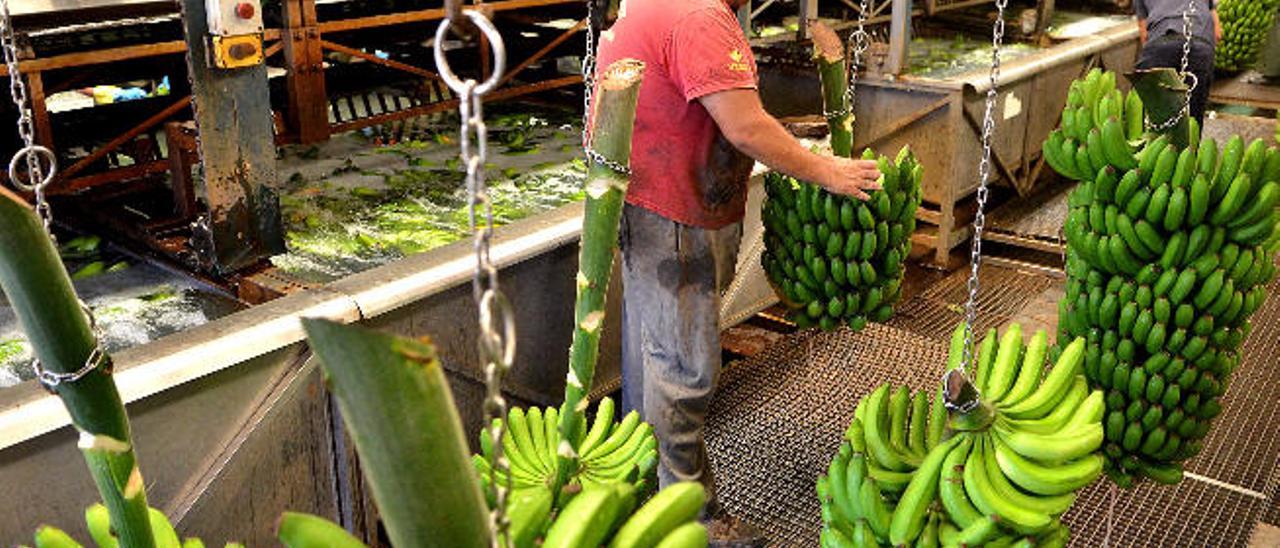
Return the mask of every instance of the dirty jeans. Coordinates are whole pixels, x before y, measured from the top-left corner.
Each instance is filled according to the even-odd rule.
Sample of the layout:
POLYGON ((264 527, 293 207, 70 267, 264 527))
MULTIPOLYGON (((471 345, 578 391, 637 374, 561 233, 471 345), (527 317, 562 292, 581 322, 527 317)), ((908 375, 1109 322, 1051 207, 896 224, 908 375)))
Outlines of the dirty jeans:
POLYGON ((714 483, 704 440, 704 427, 721 364, 719 317, 721 294, 732 278, 742 231, 740 222, 714 231, 676 223, 648 210, 626 204, 620 228, 624 292, 622 349, 623 409, 639 411, 644 420, 652 424, 659 446, 658 480, 661 487, 680 481, 700 481, 708 490, 708 510, 714 510, 714 483))

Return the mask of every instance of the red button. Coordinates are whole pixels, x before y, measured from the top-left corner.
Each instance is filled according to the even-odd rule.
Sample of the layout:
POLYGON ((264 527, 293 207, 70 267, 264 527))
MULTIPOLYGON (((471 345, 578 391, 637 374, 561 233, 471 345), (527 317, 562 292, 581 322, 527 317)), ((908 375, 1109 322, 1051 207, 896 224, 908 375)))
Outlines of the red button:
POLYGON ((242 2, 235 5, 235 11, 238 17, 242 19, 250 19, 254 17, 255 12, 255 8, 252 3, 242 2))

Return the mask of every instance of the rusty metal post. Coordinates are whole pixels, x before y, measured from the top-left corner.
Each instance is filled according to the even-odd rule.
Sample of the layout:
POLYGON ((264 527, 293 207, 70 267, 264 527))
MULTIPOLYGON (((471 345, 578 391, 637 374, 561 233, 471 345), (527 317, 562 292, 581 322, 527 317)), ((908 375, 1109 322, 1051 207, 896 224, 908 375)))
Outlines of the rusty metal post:
POLYGON ((326 140, 330 137, 328 114, 328 100, 323 65, 323 49, 314 0, 286 0, 281 4, 286 23, 281 36, 287 68, 286 85, 288 93, 287 128, 301 144, 307 144, 326 140))
POLYGON ((911 29, 910 22, 912 7, 912 0, 892 0, 890 27, 890 36, 888 56, 885 67, 885 72, 894 75, 899 75, 907 68, 908 58, 908 49, 911 29))
POLYGON ((816 19, 819 17, 818 0, 800 0, 799 4, 797 40, 804 41, 808 39, 807 22, 811 19, 816 19))
POLYGON ((247 67, 231 69, 215 69, 211 63, 208 17, 205 0, 181 0, 188 64, 204 183, 202 197, 207 210, 195 224, 192 242, 197 251, 199 267, 220 275, 226 275, 260 263, 271 256, 285 251, 278 197, 270 186, 277 178, 272 118, 265 64, 260 63, 247 67))

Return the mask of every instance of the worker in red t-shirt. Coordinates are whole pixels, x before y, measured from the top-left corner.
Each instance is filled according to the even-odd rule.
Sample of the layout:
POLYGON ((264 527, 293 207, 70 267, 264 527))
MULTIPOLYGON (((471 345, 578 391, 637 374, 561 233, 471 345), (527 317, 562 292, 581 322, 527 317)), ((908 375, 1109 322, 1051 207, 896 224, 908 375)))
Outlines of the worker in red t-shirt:
POLYGON ((720 293, 734 273, 752 158, 780 172, 821 185, 832 192, 866 198, 865 190, 878 188, 876 163, 815 154, 803 146, 763 109, 758 93, 755 61, 733 11, 746 0, 623 0, 616 24, 602 35, 598 52, 600 68, 627 57, 641 60, 647 65, 639 94, 630 164, 632 171, 621 227, 620 242, 623 258, 623 406, 640 412, 653 426, 659 442, 659 482, 664 485, 683 480, 701 481, 708 489, 712 536, 730 529, 729 537, 752 537, 751 527, 718 512, 704 441, 704 426, 721 362, 719 337, 720 293))

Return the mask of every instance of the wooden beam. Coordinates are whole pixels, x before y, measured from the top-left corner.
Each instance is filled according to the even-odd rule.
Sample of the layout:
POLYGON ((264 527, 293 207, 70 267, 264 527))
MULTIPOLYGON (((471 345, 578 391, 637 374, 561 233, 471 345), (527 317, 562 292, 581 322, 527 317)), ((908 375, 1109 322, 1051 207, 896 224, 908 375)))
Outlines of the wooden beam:
POLYGON ((908 47, 911 40, 911 0, 893 0, 890 24, 890 35, 888 56, 886 61, 885 72, 894 75, 900 75, 907 68, 909 57, 908 47))
POLYGON ((40 72, 33 72, 27 75, 27 85, 29 96, 31 115, 33 117, 34 135, 36 143, 51 150, 55 150, 50 116, 47 107, 43 76, 40 72))
POLYGON ((507 72, 499 81, 499 86, 506 83, 523 70, 532 64, 543 58, 555 48, 585 28, 588 21, 584 18, 575 25, 558 36, 545 46, 507 72))
MULTIPOLYGON (((444 8, 433 8, 422 10, 323 22, 318 25, 322 33, 342 32, 387 26, 438 20, 444 18, 444 8)), ((485 9, 495 11, 502 11, 562 4, 578 4, 583 0, 505 0, 494 2, 485 2, 485 9)))
MULTIPOLYGON (((44 58, 33 59, 20 62, 19 69, 25 73, 30 73, 65 68, 107 63, 125 60, 180 53, 186 50, 184 41, 168 41, 155 43, 84 52, 73 53, 44 58)), ((7 67, 0 66, 0 76, 8 76, 7 67)))
POLYGON ((433 79, 439 79, 439 75, 431 71, 389 59, 384 59, 372 54, 353 48, 327 40, 321 38, 320 43, 323 48, 347 54, 381 66, 409 73, 426 78, 433 79))
POLYGON ((169 160, 163 159, 150 162, 112 169, 86 176, 62 181, 49 191, 51 195, 69 195, 107 184, 136 179, 146 176, 165 172, 169 170, 169 160))
MULTIPOLYGON (((99 160, 125 143, 158 124, 177 114, 190 105, 191 96, 185 96, 161 111, 153 115, 124 133, 119 135, 60 173, 58 177, 60 181, 65 181, 99 160)), ((54 183, 54 187, 60 187, 62 182, 54 183)))
POLYGON ((314 0, 285 0, 281 8, 286 17, 286 25, 281 42, 285 53, 287 102, 285 124, 289 133, 295 135, 299 143, 308 144, 329 139, 328 101, 323 61, 323 49, 317 24, 314 0))

